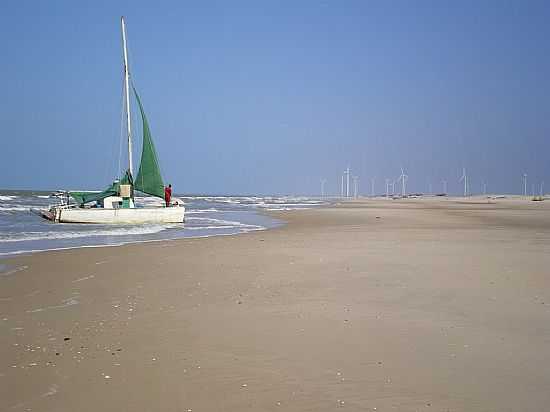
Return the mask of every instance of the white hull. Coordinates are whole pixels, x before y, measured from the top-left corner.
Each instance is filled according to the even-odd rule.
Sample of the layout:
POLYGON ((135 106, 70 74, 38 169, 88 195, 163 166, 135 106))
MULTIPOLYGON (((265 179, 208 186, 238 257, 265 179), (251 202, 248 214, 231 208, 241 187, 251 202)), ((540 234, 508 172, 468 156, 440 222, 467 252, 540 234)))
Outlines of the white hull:
POLYGON ((82 223, 105 224, 133 224, 156 223, 183 223, 185 210, 185 206, 175 206, 172 207, 123 208, 116 209, 98 208, 72 208, 54 207, 48 211, 41 211, 41 215, 45 218, 52 221, 62 223, 82 223))

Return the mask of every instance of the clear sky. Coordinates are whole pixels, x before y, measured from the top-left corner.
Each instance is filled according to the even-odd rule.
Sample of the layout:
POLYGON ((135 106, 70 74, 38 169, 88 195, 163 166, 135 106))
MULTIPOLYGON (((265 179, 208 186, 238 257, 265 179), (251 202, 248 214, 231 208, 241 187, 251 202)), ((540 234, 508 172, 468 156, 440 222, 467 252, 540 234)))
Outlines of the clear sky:
POLYGON ((120 15, 126 15, 132 74, 147 112, 166 182, 172 182, 177 193, 245 194, 319 194, 319 178, 327 178, 326 192, 339 193, 340 175, 347 165, 361 178, 361 191, 370 192, 370 177, 376 177, 377 192, 383 192, 383 178, 397 178, 402 165, 408 174, 410 191, 427 191, 430 179, 438 192, 445 178, 451 192, 459 193, 461 168, 467 167, 473 193, 481 190, 481 180, 487 180, 489 192, 521 192, 521 174, 528 173, 529 184, 545 180, 550 192, 550 1, 171 1, 85 2, 71 1, 8 1, 3 1, 0 14, 0 119, 1 123, 0 188, 52 189, 63 188, 102 189, 117 175, 120 134, 122 83, 120 15))

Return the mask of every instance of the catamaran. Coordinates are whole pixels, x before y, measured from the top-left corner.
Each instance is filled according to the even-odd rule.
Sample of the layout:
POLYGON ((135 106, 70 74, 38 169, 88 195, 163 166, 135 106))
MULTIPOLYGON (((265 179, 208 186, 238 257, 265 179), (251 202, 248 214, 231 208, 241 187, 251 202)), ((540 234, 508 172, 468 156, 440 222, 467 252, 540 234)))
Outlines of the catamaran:
POLYGON ((69 191, 57 196, 62 202, 46 210, 39 210, 38 213, 43 217, 54 222, 66 223, 127 224, 154 223, 182 223, 184 219, 185 207, 179 199, 174 199, 169 205, 141 207, 135 203, 135 191, 164 199, 164 185, 160 170, 158 159, 143 106, 135 88, 130 78, 126 40, 125 18, 121 17, 121 23, 124 71, 124 105, 126 109, 126 125, 128 149, 128 168, 122 177, 114 181, 108 188, 101 192, 95 192, 69 191), (141 159, 137 175, 133 176, 131 119, 130 112, 130 85, 141 115, 143 137, 141 159))

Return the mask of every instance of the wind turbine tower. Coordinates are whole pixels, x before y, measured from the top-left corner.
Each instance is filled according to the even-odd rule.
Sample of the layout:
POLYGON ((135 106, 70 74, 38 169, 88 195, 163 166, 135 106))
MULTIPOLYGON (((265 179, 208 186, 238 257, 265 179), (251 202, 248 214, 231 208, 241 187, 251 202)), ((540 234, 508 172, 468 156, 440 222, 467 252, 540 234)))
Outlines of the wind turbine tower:
POLYGON ((357 198, 358 196, 358 176, 352 176, 353 181, 354 185, 354 198, 357 198))
POLYGON ((446 180, 442 180, 443 188, 443 193, 446 194, 447 194, 447 182, 446 180))
POLYGON ((527 197, 527 175, 525 172, 523 175, 524 191, 524 197, 527 197))
POLYGON ((347 177, 346 190, 346 197, 349 197, 350 195, 350 169, 348 165, 346 172, 345 173, 347 177))
POLYGON ((390 179, 386 178, 385 180, 386 188, 386 198, 390 197, 389 196, 389 191, 390 179))
POLYGON ((375 195, 375 178, 371 178, 371 196, 374 197, 375 195))
POLYGON ((344 195, 344 175, 341 175, 341 197, 345 196, 344 195))
POLYGON ((320 180, 321 188, 321 197, 324 198, 325 196, 325 189, 326 179, 322 179, 320 180))
POLYGON ((406 195, 406 182, 408 179, 408 175, 404 174, 404 171, 402 167, 401 170, 401 174, 397 180, 398 183, 400 179, 402 183, 402 197, 405 197, 406 195))
POLYGON ((464 181, 464 196, 465 198, 468 194, 468 178, 466 174, 466 170, 467 169, 463 168, 463 173, 459 181, 460 182, 464 181))

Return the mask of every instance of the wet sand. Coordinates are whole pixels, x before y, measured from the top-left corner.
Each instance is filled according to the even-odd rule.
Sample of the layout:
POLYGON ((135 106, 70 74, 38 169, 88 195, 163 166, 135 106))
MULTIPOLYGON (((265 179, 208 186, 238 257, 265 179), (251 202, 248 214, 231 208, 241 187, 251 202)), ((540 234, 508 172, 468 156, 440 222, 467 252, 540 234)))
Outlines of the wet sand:
POLYGON ((276 213, 289 224, 277 229, 234 236, 47 252, 5 260, 0 279, 0 411, 330 411, 341 408, 353 411, 543 411, 550 403, 550 202, 474 199, 466 202, 441 199, 359 201, 328 208, 276 213))

